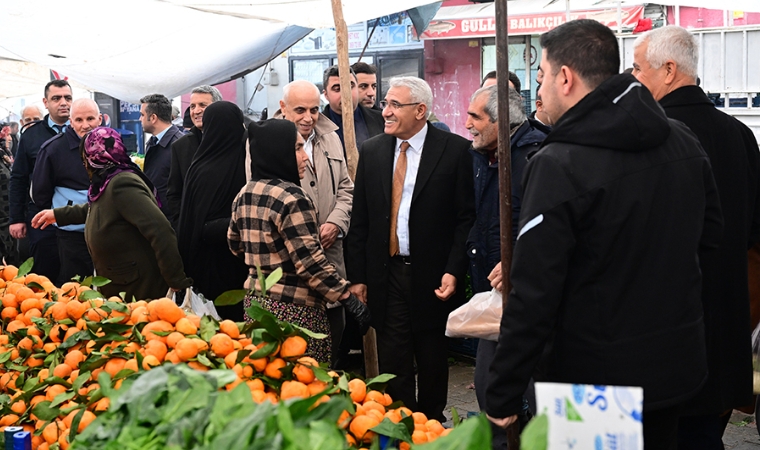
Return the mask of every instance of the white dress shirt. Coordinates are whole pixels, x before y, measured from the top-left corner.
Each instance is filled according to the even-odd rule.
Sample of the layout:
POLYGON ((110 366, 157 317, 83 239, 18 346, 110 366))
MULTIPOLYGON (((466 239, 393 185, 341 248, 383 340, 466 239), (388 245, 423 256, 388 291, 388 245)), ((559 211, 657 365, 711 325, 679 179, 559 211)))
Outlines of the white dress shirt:
POLYGON ((308 138, 305 142, 304 147, 304 151, 306 152, 309 159, 312 165, 313 168, 314 166, 313 149, 313 141, 315 136, 315 132, 313 129, 312 132, 308 138))
MULTIPOLYGON (((420 131, 410 139, 406 140, 409 144, 409 148, 406 151, 407 161, 407 165, 404 183, 397 220, 397 226, 396 231, 399 244, 399 254, 405 256, 410 256, 409 237, 409 220, 411 203, 423 149, 424 142, 426 138, 428 127, 427 122, 420 131)), ((405 141, 397 138, 394 155, 394 170, 399 156, 401 143, 405 141)))

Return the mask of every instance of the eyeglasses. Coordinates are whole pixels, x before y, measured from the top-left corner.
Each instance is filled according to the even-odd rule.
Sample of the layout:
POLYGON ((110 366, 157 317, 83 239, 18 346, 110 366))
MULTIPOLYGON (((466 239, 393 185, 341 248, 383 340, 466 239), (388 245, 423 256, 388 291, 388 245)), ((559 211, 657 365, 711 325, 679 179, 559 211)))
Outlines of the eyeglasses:
POLYGON ((385 100, 381 100, 380 104, 383 109, 390 107, 392 109, 396 110, 406 106, 411 106, 420 104, 422 102, 418 102, 403 104, 399 103, 395 101, 391 101, 389 102, 385 100))

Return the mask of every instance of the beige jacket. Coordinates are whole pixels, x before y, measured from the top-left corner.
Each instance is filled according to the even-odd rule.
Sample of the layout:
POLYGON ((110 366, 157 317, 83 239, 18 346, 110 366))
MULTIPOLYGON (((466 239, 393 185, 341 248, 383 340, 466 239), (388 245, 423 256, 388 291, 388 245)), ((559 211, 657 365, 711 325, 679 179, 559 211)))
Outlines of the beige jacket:
MULTIPOLYGON (((320 113, 314 128, 312 142, 314 163, 307 165, 305 176, 301 181, 301 186, 312 201, 317 211, 317 220, 319 225, 329 222, 338 226, 341 232, 335 243, 325 251, 326 258, 334 264, 340 276, 345 279, 346 275, 342 242, 349 229, 353 195, 353 183, 349 177, 340 139, 335 132, 338 128, 329 118, 320 113)), ((283 118, 279 110, 274 117, 279 119, 283 118)))

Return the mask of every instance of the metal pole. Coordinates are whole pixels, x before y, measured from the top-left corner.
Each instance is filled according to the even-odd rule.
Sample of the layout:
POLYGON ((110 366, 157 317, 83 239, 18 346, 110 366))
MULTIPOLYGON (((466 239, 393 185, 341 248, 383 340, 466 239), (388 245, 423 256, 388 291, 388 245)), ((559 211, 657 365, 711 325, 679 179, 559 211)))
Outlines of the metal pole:
MULTIPOLYGON (((498 159, 499 181, 500 213, 500 229, 501 259, 503 279, 503 288, 502 293, 505 310, 511 286, 509 275, 512 258, 512 214, 511 191, 511 161, 510 138, 509 99, 509 81, 506 75, 509 71, 508 22, 508 15, 507 0, 495 0, 495 22, 502 25, 496 27, 496 59, 497 73, 502 75, 497 77, 497 87, 499 96, 498 107, 498 159)), ((508 449, 519 449, 519 426, 516 422, 507 428, 508 449)))
MULTIPOLYGON (((331 0, 335 24, 336 36, 336 46, 340 76, 342 116, 347 168, 350 178, 354 180, 359 156, 356 141, 353 115, 354 107, 351 94, 351 80, 348 51, 348 37, 347 26, 344 19, 341 0, 331 0)), ((365 375, 369 378, 379 375, 379 368, 377 354, 376 335, 374 329, 371 328, 363 338, 365 366, 365 375)))

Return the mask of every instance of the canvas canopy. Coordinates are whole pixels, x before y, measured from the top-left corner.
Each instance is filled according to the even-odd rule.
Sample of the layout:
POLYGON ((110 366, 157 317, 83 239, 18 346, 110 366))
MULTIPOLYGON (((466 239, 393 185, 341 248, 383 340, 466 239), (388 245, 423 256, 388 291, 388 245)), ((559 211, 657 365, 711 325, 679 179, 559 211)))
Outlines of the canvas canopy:
MULTIPOLYGON (((29 0, 24 2, 10 2, 3 7, 0 21, 3 25, 3 38, 0 42, 0 84, 4 84, 8 73, 15 81, 0 91, 6 97, 38 92, 49 68, 87 87, 126 101, 136 102, 147 93, 159 92, 171 97, 187 92, 194 86, 223 82, 262 66, 305 36, 314 28, 333 26, 330 0, 249 0, 245 1, 137 0, 122 1, 82 0, 29 0), (35 66, 18 62, 30 62, 45 68, 41 73, 35 66)), ((432 0, 385 0, 381 2, 368 2, 364 0, 343 0, 346 22, 354 23, 436 2, 432 0)))

